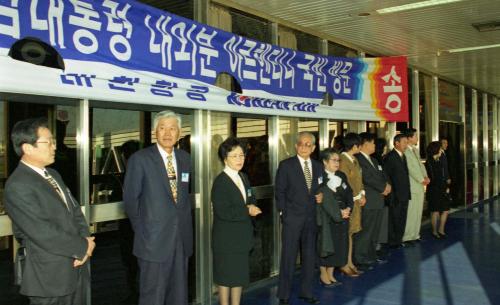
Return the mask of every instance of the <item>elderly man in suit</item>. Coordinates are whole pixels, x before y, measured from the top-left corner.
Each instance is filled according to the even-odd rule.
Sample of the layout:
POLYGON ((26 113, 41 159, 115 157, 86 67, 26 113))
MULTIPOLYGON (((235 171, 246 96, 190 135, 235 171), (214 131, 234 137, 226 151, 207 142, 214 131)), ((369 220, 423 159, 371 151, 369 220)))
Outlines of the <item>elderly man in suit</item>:
POLYGON ((313 285, 316 254, 316 204, 322 201, 322 196, 316 193, 322 181, 323 169, 321 163, 310 158, 315 148, 315 138, 313 134, 306 132, 300 132, 297 138, 295 146, 297 155, 280 162, 276 176, 275 189, 276 206, 282 217, 282 248, 278 289, 279 304, 284 305, 289 303, 297 255, 300 247, 301 251, 301 284, 299 297, 309 303, 318 305, 319 301, 313 295, 313 285))
POLYGON ((167 111, 157 113, 153 121, 157 139, 157 144, 143 149, 132 155, 128 161, 123 194, 125 208, 135 233, 133 253, 137 257, 140 271, 139 290, 139 305, 161 305, 170 304, 183 305, 187 304, 187 275, 188 259, 193 250, 192 242, 191 205, 189 197, 190 159, 189 154, 174 147, 180 137, 181 123, 181 118, 175 113, 167 111))
POLYGON ((404 153, 407 149, 408 141, 406 135, 402 134, 398 134, 393 138, 394 149, 385 156, 384 163, 384 170, 388 178, 392 188, 391 195, 389 199, 389 216, 388 243, 390 247, 395 248, 402 246, 402 239, 404 234, 406 222, 408 203, 411 198, 410 185, 407 162, 404 153))
POLYGON ((54 163, 56 144, 45 118, 21 120, 14 125, 11 136, 15 153, 21 157, 19 164, 6 182, 4 197, 6 210, 12 221, 14 235, 24 249, 25 257, 20 293, 29 297, 30 305, 86 305, 86 290, 89 284, 88 261, 95 247, 94 238, 90 236, 87 224, 80 207, 56 171, 46 167, 54 163))
POLYGON ((362 179, 366 196, 366 203, 362 210, 361 222, 362 230, 354 236, 354 259, 357 265, 361 270, 371 268, 371 265, 377 262, 377 258, 376 251, 383 216, 384 202, 384 198, 391 192, 391 187, 388 183, 382 167, 375 158, 371 157, 375 150, 375 135, 365 132, 359 135, 361 140, 360 151, 356 156, 362 173, 362 179))
POLYGON ((427 175, 427 172, 424 166, 420 160, 420 154, 417 147, 419 138, 419 134, 416 129, 410 128, 405 131, 405 133, 408 139, 408 147, 404 153, 406 157, 408 168, 411 194, 411 198, 408 205, 407 218, 403 240, 406 243, 412 243, 420 240, 420 233, 421 223, 424 201, 425 186, 429 184, 430 180, 427 175))

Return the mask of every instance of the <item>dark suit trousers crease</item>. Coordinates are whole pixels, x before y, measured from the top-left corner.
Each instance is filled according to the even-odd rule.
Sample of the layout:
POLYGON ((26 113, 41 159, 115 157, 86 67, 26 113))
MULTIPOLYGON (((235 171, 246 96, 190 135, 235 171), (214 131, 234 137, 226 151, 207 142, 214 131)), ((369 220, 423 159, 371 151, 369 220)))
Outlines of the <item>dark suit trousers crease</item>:
POLYGON ((405 229, 407 216, 408 201, 396 201, 391 203, 389 207, 389 232, 388 230, 389 238, 389 245, 397 246, 401 244, 405 229))
POLYGON ((313 296, 312 292, 314 276, 314 270, 316 255, 315 245, 316 243, 316 228, 315 217, 302 222, 301 224, 285 220, 282 229, 282 247, 279 280, 277 296, 281 299, 288 299, 290 295, 299 247, 301 251, 301 281, 300 296, 309 297, 313 296))
POLYGON ((148 261, 138 258, 140 273, 140 290, 139 305, 187 305, 187 274, 188 258, 185 257, 181 238, 176 238, 176 248, 168 256, 166 262, 154 262, 148 261))
POLYGON ((376 250, 382 222, 383 213, 383 209, 362 209, 362 231, 354 235, 353 239, 354 259, 357 264, 372 264, 376 259, 376 250))
POLYGON ((69 295, 58 297, 29 297, 30 305, 87 305, 87 290, 89 287, 89 283, 90 279, 89 274, 89 265, 88 263, 81 267, 80 268, 80 272, 77 278, 77 283, 75 292, 69 295))

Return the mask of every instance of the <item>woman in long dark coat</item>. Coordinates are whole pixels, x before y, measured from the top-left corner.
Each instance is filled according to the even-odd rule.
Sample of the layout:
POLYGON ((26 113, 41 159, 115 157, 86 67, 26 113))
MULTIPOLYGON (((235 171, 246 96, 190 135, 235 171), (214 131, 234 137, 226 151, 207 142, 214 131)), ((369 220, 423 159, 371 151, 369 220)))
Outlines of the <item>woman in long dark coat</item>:
POLYGON ((326 287, 332 287, 340 284, 333 275, 335 267, 345 266, 348 260, 349 224, 349 217, 353 204, 353 198, 352 191, 348 183, 345 174, 338 170, 339 166, 340 157, 338 152, 330 147, 321 152, 321 158, 323 162, 325 170, 319 192, 323 194, 323 202, 317 206, 318 242, 318 251, 320 267, 320 283, 326 287))
POLYGON ((228 305, 231 298, 231 305, 239 305, 243 286, 249 284, 249 253, 253 245, 253 228, 251 217, 260 214, 261 210, 255 205, 256 199, 251 189, 247 176, 240 171, 244 164, 245 156, 242 144, 235 138, 227 138, 219 147, 218 154, 220 159, 225 165, 225 169, 215 178, 212 188, 211 194, 214 216, 212 236, 213 244, 213 271, 214 281, 218 286, 219 300, 221 305, 228 305))
POLYGON ((440 142, 435 141, 430 143, 427 148, 427 152, 426 169, 430 179, 430 183, 427 187, 426 196, 428 203, 428 208, 431 213, 431 217, 432 233, 434 237, 438 239, 446 237, 445 230, 445 225, 448 217, 449 209, 449 189, 447 185, 447 179, 448 179, 441 156, 442 152, 440 142))

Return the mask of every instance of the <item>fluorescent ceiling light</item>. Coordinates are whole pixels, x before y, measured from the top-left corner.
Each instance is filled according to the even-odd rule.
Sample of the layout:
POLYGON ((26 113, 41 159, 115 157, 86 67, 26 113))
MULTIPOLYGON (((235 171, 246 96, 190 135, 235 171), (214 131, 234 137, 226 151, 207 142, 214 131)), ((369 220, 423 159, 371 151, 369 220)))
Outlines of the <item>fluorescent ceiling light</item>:
POLYGON ((459 48, 446 50, 447 52, 451 53, 455 53, 471 51, 479 50, 484 49, 500 47, 500 44, 493 44, 491 45, 487 45, 472 47, 459 48))
POLYGON ((396 12, 409 10, 438 5, 446 4, 455 2, 464 1, 462 0, 426 0, 428 1, 423 1, 397 6, 380 9, 376 10, 377 13, 382 14, 392 13, 396 12))

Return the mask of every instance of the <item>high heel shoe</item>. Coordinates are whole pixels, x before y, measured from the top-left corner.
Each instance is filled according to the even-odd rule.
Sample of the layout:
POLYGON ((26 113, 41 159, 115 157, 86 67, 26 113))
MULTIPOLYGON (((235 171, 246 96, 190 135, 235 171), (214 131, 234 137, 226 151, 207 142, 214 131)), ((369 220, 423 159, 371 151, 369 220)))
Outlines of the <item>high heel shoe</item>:
POLYGON ((339 271, 343 274, 350 277, 359 277, 359 274, 355 272, 351 269, 348 267, 346 268, 340 268, 339 271))
POLYGON ((432 233, 432 236, 436 239, 441 239, 441 235, 437 233, 432 233))
POLYGON ((320 277, 319 281, 320 285, 326 288, 331 288, 335 286, 336 286, 334 282, 328 283, 323 282, 323 281, 320 277))
POLYGON ((441 239, 446 239, 447 238, 447 234, 446 233, 442 233, 438 232, 438 236, 439 235, 441 239))

